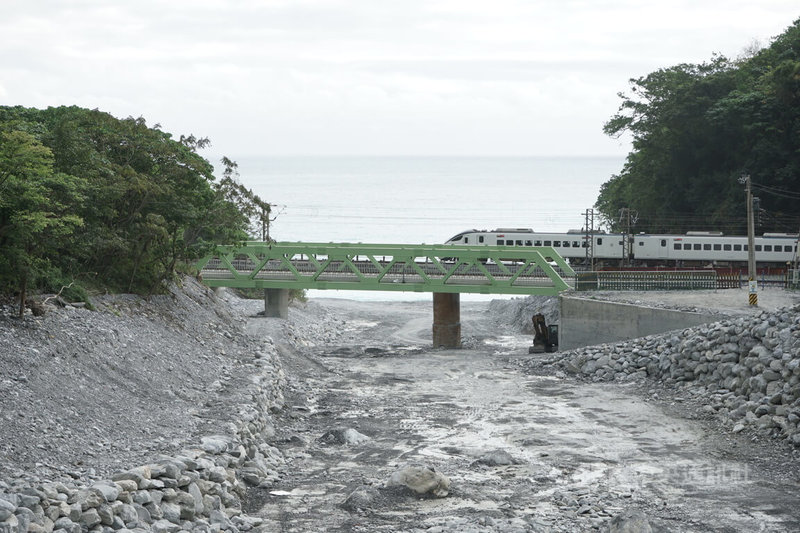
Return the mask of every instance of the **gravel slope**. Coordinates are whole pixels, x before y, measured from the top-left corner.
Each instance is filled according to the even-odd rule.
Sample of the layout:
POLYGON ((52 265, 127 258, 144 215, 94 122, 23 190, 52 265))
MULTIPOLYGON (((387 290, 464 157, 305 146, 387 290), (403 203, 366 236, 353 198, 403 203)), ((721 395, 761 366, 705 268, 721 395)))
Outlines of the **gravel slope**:
POLYGON ((71 307, 52 308, 44 317, 15 318, 12 306, 0 307, 0 480, 9 484, 77 480, 87 482, 152 460, 157 454, 174 452, 201 435, 214 434, 224 428, 246 375, 237 363, 256 352, 258 345, 244 333, 245 319, 234 310, 224 292, 220 297, 190 278, 168 294, 144 300, 130 295, 103 296, 92 299, 97 311, 71 307))

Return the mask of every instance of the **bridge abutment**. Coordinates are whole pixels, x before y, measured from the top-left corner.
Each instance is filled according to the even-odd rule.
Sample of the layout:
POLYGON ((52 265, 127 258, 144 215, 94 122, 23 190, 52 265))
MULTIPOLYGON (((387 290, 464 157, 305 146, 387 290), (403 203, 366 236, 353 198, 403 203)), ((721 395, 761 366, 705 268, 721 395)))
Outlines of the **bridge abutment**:
POLYGON ((283 318, 284 319, 288 318, 288 313, 289 289, 272 289, 268 288, 264 289, 265 307, 264 315, 267 317, 283 318))
POLYGON ((439 347, 456 348, 461 347, 460 301, 460 293, 439 293, 433 292, 433 347, 439 347))

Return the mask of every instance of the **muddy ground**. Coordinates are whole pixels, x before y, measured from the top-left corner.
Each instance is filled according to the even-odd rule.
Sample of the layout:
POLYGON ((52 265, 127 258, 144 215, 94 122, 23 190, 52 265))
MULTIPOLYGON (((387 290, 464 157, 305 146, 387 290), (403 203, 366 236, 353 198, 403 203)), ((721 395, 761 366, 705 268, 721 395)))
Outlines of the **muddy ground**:
POLYGON ((800 530, 798 459, 793 449, 748 435, 727 433, 716 422, 695 417, 695 407, 673 394, 657 393, 657 384, 587 384, 560 373, 524 374, 520 363, 539 356, 526 353, 532 339, 496 322, 485 303, 462 303, 463 349, 431 349, 431 306, 430 302, 386 303, 322 299, 291 310, 288 324, 275 319, 250 318, 247 329, 254 334, 274 337, 289 381, 286 410, 279 416, 277 443, 289 463, 278 485, 250 491, 246 511, 264 518, 267 530, 289 532, 312 531, 454 531, 575 531, 606 530, 612 517, 634 510, 643 511, 653 531, 718 532, 800 530), (446 498, 424 498, 383 486, 391 474, 406 464, 425 464, 450 477, 451 490, 446 498), (362 486, 374 487, 373 499, 349 509, 342 505, 350 493, 362 486), (337 429, 354 429, 369 440, 342 444, 323 435, 337 429), (512 464, 486 464, 486 457, 511 457, 512 464))

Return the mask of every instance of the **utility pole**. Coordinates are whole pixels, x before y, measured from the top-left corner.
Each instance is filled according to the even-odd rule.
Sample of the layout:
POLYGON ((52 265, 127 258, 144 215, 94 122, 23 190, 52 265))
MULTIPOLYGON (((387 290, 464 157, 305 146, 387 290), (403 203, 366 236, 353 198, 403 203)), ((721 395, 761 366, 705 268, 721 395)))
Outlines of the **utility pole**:
MULTIPOLYGON (((631 234, 632 218, 632 213, 630 207, 625 207, 620 210, 620 224, 624 222, 623 247, 623 258, 622 256, 623 265, 627 265, 632 255, 633 239, 631 234)), ((636 216, 638 219, 638 214, 636 216)))
POLYGON ((753 201, 751 182, 751 176, 748 174, 743 174, 739 181, 745 184, 746 194, 747 219, 748 231, 748 266, 749 306, 758 306, 757 287, 756 275, 757 276, 755 255, 754 236, 754 224, 753 201))
POLYGON ((590 208, 585 210, 584 214, 585 218, 584 230, 585 232, 584 238, 586 259, 585 263, 589 266, 590 271, 594 271, 594 255, 593 251, 594 247, 594 229, 593 225, 594 221, 594 210, 590 208))

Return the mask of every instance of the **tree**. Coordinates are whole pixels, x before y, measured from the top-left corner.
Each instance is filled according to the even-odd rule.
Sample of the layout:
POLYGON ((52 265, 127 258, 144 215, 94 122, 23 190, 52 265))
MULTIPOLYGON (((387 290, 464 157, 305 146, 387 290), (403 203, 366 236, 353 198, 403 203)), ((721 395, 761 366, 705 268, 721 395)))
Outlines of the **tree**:
POLYGON ((50 265, 50 258, 58 248, 57 241, 71 235, 83 222, 80 216, 70 212, 70 207, 81 200, 80 191, 83 185, 82 180, 66 174, 53 172, 53 153, 28 133, 22 131, 0 132, 0 249, 4 284, 17 284, 19 292, 19 316, 23 315, 29 283, 50 265))
MULTIPOLYGON (((626 133, 632 135, 633 147, 621 172, 603 185, 596 206, 612 228, 620 208, 628 207, 640 212, 639 231, 658 232, 683 232, 689 230, 717 230, 729 233, 745 232, 743 191, 735 179, 744 172, 750 173, 763 193, 800 190, 800 24, 799 20, 767 48, 734 62, 720 55, 701 65, 683 64, 663 69, 632 81, 629 94, 620 94, 622 101, 619 110, 604 126, 605 133, 614 137, 626 133)), ((800 220, 795 198, 774 194, 761 200, 771 215, 762 227, 763 231, 796 231, 800 220)))
POLYGON ((0 106, 0 252, 0 292, 22 284, 23 292, 35 280, 38 288, 56 290, 56 280, 81 278, 83 282, 101 289, 149 294, 162 290, 163 283, 178 272, 191 270, 190 263, 217 245, 245 241, 250 225, 269 217, 269 205, 241 184, 230 171, 217 183, 212 165, 196 152, 209 144, 208 139, 188 135, 175 139, 157 125, 149 128, 143 118, 118 119, 106 113, 75 107, 56 107, 43 110, 0 106))
POLYGON ((264 201, 250 189, 243 186, 239 180, 238 164, 225 156, 220 160, 224 167, 223 176, 216 186, 216 190, 223 198, 237 207, 247 220, 249 235, 258 236, 265 242, 269 241, 269 225, 272 220, 270 216, 272 211, 272 205, 264 201))

